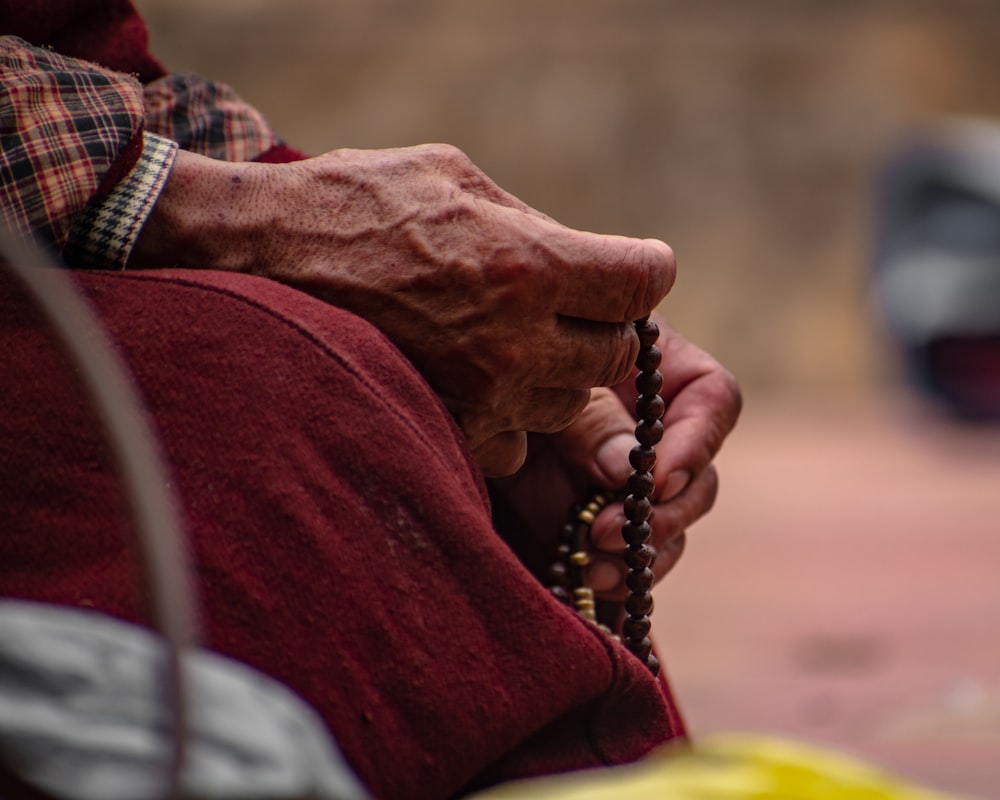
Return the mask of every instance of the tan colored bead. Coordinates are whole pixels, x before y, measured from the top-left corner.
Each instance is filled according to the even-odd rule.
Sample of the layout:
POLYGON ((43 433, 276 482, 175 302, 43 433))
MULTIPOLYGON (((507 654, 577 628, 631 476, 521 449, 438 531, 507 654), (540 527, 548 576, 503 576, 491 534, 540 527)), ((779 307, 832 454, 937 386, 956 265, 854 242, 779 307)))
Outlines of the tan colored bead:
POLYGON ((589 565, 590 561, 590 556, 588 552, 584 551, 576 551, 569 556, 569 560, 574 566, 583 567, 589 565))
POLYGON ((594 513, 590 511, 585 508, 579 512, 578 516, 578 520, 589 525, 594 523, 595 517, 594 513))

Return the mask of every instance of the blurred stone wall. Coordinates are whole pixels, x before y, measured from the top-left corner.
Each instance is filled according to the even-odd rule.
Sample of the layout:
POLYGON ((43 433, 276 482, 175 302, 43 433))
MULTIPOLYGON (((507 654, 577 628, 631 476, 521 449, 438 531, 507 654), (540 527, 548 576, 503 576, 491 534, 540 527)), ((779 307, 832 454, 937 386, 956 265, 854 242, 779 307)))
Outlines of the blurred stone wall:
POLYGON ((852 394, 895 381, 896 369, 865 297, 875 216, 874 185, 881 162, 913 128, 940 115, 1000 116, 1000 91, 995 74, 1000 55, 1000 3, 988 0, 502 0, 138 0, 150 24, 153 49, 170 68, 197 71, 228 82, 263 110, 288 141, 313 153, 342 146, 383 147, 444 140, 460 146, 501 185, 562 222, 585 229, 664 238, 678 253, 680 279, 663 308, 675 325, 734 369, 748 391, 852 394))

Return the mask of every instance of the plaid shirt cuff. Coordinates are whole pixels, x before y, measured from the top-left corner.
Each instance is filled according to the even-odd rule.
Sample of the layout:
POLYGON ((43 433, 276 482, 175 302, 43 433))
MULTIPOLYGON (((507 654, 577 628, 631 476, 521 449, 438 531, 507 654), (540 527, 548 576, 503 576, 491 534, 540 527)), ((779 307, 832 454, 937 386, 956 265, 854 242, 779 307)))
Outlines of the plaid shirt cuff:
POLYGON ((178 148, 178 143, 145 131, 143 135, 143 150, 134 168, 106 195, 99 201, 89 204, 74 220, 63 255, 67 265, 87 269, 124 269, 138 234, 163 189, 178 148))

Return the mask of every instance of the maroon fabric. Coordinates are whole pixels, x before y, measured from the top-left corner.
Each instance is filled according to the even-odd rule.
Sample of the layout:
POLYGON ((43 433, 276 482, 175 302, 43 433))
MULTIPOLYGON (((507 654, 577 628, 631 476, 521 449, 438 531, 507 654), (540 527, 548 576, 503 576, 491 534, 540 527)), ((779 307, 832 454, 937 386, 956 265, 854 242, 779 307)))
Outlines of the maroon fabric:
POLYGON ((89 60, 116 71, 136 74, 142 82, 149 82, 164 74, 163 66, 148 52, 148 34, 144 23, 129 0, 0 0, 0 33, 19 36, 33 44, 49 46, 62 55, 89 60))
MULTIPOLYGON (((464 789, 516 777, 632 760, 683 730, 673 705, 636 659, 551 599, 493 530, 481 478, 451 417, 415 371, 381 335, 361 320, 284 286, 250 276, 203 272, 77 273, 131 369, 162 439, 187 524, 207 645, 284 681, 319 711, 362 780, 380 797, 448 797, 464 789)), ((5 276, 0 282, 0 395, 4 399, 0 423, 0 594, 102 609, 127 619, 143 619, 143 588, 136 589, 129 518, 100 428, 74 373, 34 312, 5 276)))
MULTIPOLYGON (((134 373, 166 449, 188 528, 207 644, 287 683, 319 711, 358 774, 377 796, 434 798, 513 778, 631 760, 684 730, 670 698, 633 657, 554 602, 492 529, 482 481, 451 418, 409 364, 367 323, 285 287, 258 278, 210 273, 163 272, 78 274, 134 373)), ((0 417, 0 594, 98 608, 127 619, 142 620, 145 594, 131 560, 131 525, 101 432, 68 364, 24 299, 4 281, 0 293, 0 379, 5 412, 0 417)), ((22 0, 0 4, 6 31, 150 80, 162 72, 146 51, 146 31, 129 3, 122 0, 22 0)), ((266 161, 293 161, 303 155, 283 144, 261 157, 266 161)))
POLYGON ((308 155, 284 143, 279 143, 262 154, 254 160, 265 163, 286 163, 307 159, 308 155))
MULTIPOLYGON (((111 69, 137 75, 142 82, 147 83, 166 74, 166 70, 148 50, 148 32, 142 19, 129 0, 0 0, 0 34, 17 35, 33 44, 51 47, 60 54, 89 60, 111 69)), ((142 141, 138 135, 128 150, 122 154, 100 187, 97 196, 101 197, 132 168, 140 153, 142 141)), ((308 155, 282 142, 254 159, 266 163, 284 163, 305 159, 308 155)))

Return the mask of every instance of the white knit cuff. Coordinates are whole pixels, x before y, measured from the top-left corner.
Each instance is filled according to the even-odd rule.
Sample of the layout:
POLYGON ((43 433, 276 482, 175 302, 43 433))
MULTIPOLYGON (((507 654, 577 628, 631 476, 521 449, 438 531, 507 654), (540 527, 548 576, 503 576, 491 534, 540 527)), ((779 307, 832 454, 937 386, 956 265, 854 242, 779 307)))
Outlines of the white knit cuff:
POLYGON ((144 131, 142 152, 134 168, 99 202, 89 204, 74 221, 62 256, 69 266, 86 269, 124 269, 139 232, 163 189, 178 149, 177 142, 144 131))

